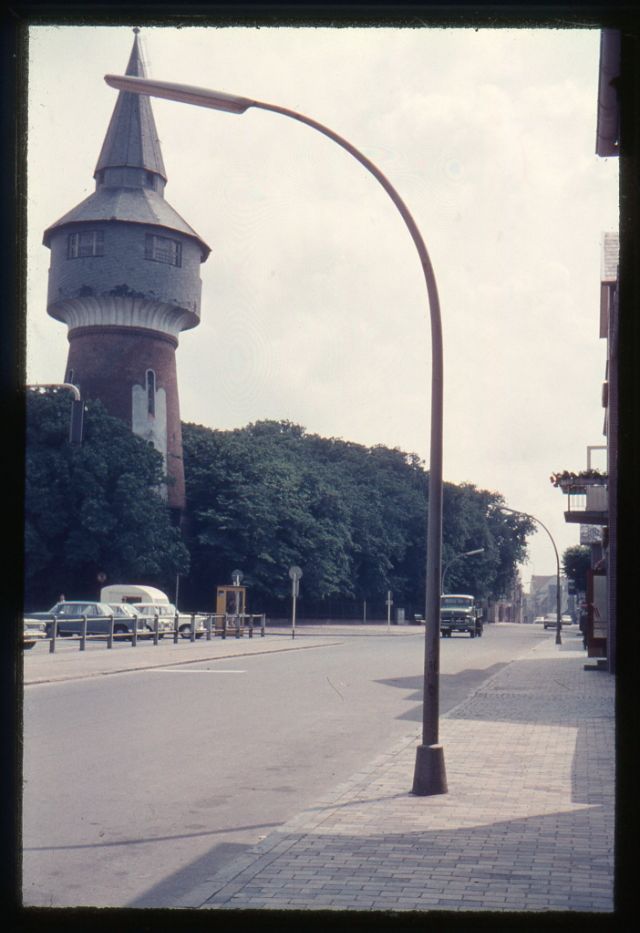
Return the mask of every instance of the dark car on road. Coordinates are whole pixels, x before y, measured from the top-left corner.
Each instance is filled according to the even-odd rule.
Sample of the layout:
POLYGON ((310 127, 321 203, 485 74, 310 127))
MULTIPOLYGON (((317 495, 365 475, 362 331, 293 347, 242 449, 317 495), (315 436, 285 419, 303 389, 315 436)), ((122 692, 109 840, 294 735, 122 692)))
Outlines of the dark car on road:
MULTIPOLYGON (((87 618, 87 634, 101 634, 108 635, 111 629, 111 621, 114 613, 106 603, 87 601, 63 601, 57 603, 47 612, 25 613, 25 621, 38 620, 46 622, 46 632, 48 637, 52 637, 54 624, 56 625, 56 634, 62 636, 82 634, 83 618, 87 618)), ((119 628, 114 623, 114 632, 128 632, 129 626, 122 621, 119 628)))

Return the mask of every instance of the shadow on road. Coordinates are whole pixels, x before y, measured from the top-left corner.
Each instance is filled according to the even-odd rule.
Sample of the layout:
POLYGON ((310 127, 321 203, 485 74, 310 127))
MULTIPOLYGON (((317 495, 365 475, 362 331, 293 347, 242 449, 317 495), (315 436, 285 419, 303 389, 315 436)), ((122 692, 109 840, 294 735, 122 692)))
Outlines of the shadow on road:
MULTIPOLYGON (((453 675, 440 674, 440 708, 441 714, 445 714, 463 700, 472 691, 477 689, 486 681, 500 670, 505 667, 507 662, 495 664, 487 668, 477 669, 470 668, 453 675)), ((377 683, 407 691, 406 701, 414 701, 419 705, 406 710, 396 718, 413 722, 422 722, 422 703, 424 679, 422 675, 378 680, 377 683)))

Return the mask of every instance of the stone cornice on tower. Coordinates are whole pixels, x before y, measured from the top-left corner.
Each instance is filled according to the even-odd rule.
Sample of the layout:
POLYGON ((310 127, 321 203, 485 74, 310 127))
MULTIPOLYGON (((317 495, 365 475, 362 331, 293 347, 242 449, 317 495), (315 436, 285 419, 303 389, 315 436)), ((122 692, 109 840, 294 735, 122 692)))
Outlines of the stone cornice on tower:
POLYGON ((59 307, 53 304, 48 308, 50 316, 68 325, 69 331, 83 328, 96 327, 114 327, 151 331, 170 337, 177 346, 179 332, 198 326, 199 318, 194 314, 166 303, 136 298, 120 298, 113 296, 102 296, 98 298, 87 296, 63 301, 59 307))

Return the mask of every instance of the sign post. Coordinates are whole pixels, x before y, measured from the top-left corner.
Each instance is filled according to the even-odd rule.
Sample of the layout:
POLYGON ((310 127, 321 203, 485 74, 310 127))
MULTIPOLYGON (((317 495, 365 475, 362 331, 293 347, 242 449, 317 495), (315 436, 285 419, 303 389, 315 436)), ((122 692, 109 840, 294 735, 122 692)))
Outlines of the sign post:
POLYGON ((292 638, 295 638, 296 606, 296 602, 299 591, 299 581, 303 574, 301 569, 297 566, 293 566, 289 568, 289 575, 292 581, 292 638))

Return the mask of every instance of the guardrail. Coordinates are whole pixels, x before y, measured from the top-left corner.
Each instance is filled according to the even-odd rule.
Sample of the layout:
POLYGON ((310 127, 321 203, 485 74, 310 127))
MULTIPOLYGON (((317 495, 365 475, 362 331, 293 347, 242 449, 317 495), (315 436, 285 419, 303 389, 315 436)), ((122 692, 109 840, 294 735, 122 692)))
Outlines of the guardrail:
POLYGON ((169 635, 175 645, 180 637, 185 638, 193 642, 203 637, 208 641, 217 636, 226 639, 229 634, 238 638, 242 637, 246 628, 249 638, 253 637, 255 628, 259 627, 261 637, 265 637, 266 623, 266 614, 248 614, 238 615, 197 613, 185 614, 175 613, 172 630, 160 630, 160 617, 157 612, 153 618, 152 629, 140 627, 140 620, 136 619, 130 629, 116 631, 117 627, 123 623, 117 623, 113 615, 106 619, 82 615, 76 619, 50 619, 49 652, 54 654, 58 638, 78 640, 80 651, 85 650, 87 641, 105 640, 107 649, 113 648, 114 641, 130 639, 132 647, 136 647, 139 640, 152 640, 155 647, 165 635, 169 635), (58 628, 66 623, 80 624, 80 632, 60 634, 58 628), (89 622, 106 622, 106 632, 88 632, 89 622), (187 615, 191 620, 189 633, 186 637, 180 629, 185 624, 181 621, 187 615))

